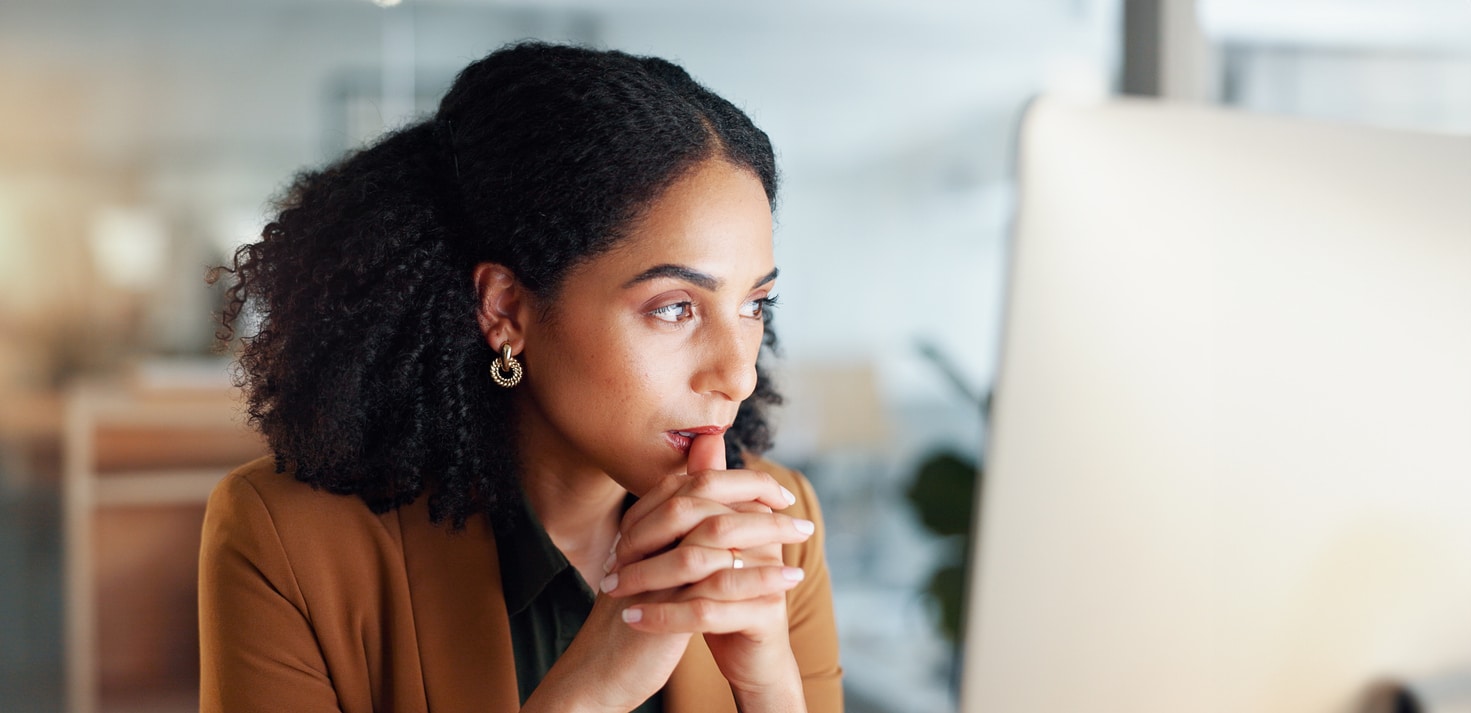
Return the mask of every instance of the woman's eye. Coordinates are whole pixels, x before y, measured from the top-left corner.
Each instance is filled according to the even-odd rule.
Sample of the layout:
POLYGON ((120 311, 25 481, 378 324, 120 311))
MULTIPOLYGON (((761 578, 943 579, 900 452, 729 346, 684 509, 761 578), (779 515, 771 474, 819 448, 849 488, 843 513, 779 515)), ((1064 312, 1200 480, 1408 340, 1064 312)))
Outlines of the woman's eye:
POLYGON ((691 303, 686 301, 673 303, 652 310, 649 314, 654 317, 663 321, 674 323, 688 319, 691 315, 691 303))
POLYGON ((744 304, 740 315, 747 317, 762 317, 769 310, 775 307, 777 303, 777 299, 774 295, 751 300, 744 304))

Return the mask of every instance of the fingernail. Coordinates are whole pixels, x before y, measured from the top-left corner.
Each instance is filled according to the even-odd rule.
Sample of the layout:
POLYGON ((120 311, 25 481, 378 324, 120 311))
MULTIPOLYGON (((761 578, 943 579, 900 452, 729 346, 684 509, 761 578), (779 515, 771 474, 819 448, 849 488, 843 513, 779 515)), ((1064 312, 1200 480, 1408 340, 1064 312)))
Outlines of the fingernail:
POLYGON ((617 546, 621 539, 621 530, 615 534, 615 537, 610 548, 610 553, 615 552, 617 546))
POLYGON ((782 493, 788 504, 795 504, 797 498, 791 491, 784 487, 780 487, 782 493))
POLYGON ((618 573, 612 573, 604 577, 600 582, 600 590, 604 593, 608 593, 617 588, 619 577, 618 573))
POLYGON ((617 559, 616 552, 610 552, 603 563, 602 568, 605 573, 610 572, 616 563, 617 559))
POLYGON ((641 609, 633 608, 629 608, 622 611, 622 618, 625 623, 636 623, 642 620, 643 614, 641 609))
POLYGON ((805 572, 801 568, 795 567, 783 567, 781 574, 786 580, 795 582, 803 580, 805 576, 805 572))
POLYGON ((796 529, 803 534, 810 535, 815 532, 815 524, 813 521, 802 519, 794 519, 793 524, 796 529))

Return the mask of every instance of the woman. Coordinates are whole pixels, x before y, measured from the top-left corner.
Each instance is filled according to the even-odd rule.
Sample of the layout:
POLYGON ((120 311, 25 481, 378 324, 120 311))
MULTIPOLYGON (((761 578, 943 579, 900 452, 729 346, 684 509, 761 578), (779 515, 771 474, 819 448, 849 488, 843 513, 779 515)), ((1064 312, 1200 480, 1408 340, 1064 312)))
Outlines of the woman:
POLYGON ((840 677, 817 503, 801 476, 756 458, 770 445, 766 408, 779 401, 757 358, 775 339, 767 328, 777 275, 770 238, 776 174, 770 141, 744 114, 667 61, 530 42, 505 48, 465 68, 431 120, 406 128, 323 170, 299 175, 260 241, 237 252, 223 337, 247 308, 263 319, 240 358, 253 422, 266 435, 275 456, 245 465, 226 478, 209 501, 201 560, 202 704, 205 711, 744 711, 839 711, 840 677))

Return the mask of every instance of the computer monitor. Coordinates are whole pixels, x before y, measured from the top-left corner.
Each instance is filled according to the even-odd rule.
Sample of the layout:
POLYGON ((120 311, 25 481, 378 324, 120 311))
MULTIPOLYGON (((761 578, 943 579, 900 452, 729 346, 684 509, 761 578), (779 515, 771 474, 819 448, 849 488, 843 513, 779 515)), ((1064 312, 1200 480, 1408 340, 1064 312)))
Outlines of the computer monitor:
POLYGON ((1373 683, 1390 679, 1429 689, 1458 676, 1471 681, 1471 137, 1414 134, 1139 101, 1074 106, 1043 99, 1030 108, 1021 133, 1019 210, 968 615, 961 702, 965 713, 1337 713, 1357 710, 1373 683))

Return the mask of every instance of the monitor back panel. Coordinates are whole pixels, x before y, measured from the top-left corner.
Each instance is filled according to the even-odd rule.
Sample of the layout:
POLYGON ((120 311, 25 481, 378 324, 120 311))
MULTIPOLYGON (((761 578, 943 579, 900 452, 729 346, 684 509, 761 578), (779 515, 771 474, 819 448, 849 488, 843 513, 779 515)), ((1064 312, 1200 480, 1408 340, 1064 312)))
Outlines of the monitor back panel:
POLYGON ((1304 713, 1352 711, 1372 682, 1388 676, 1413 681, 1471 672, 1471 138, 1400 133, 1137 102, 1076 107, 1041 101, 1024 123, 1020 164, 1021 200, 977 554, 970 596, 962 707, 966 712, 1304 713))

